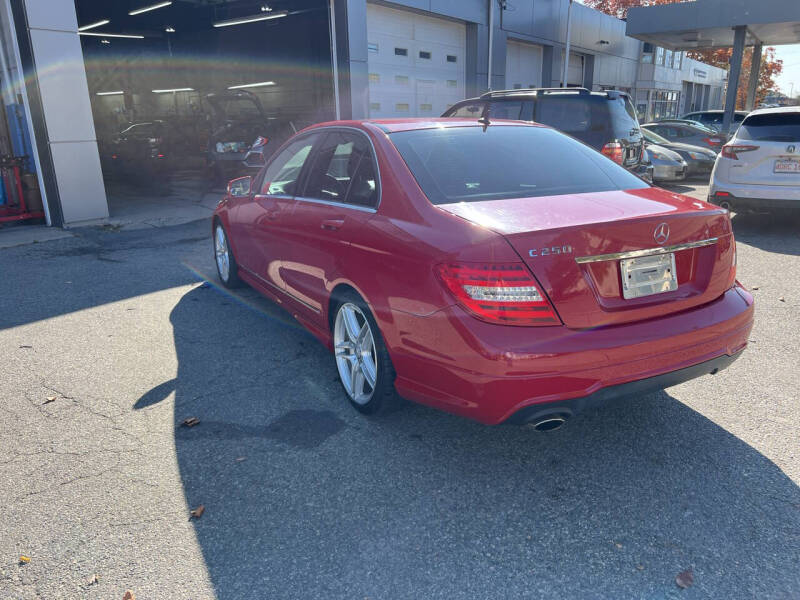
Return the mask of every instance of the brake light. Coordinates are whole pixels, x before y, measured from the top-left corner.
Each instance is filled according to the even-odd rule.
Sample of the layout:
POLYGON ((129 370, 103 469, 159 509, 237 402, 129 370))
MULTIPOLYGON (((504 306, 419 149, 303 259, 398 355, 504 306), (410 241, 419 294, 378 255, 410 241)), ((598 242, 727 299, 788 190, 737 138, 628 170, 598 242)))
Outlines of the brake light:
POLYGON ((449 263, 437 265, 437 272, 443 283, 456 298, 459 304, 481 320, 493 323, 522 326, 545 326, 560 325, 561 322, 553 307, 545 296, 524 264, 520 263, 501 263, 493 264, 471 263, 449 263))
POLYGON ((726 158, 734 160, 738 160, 738 154, 753 151, 759 149, 759 146, 747 145, 724 145, 721 150, 721 155, 726 158))
POLYGON ((715 137, 706 137, 708 138, 703 138, 703 142, 710 146, 719 146, 723 144, 722 139, 715 137))
POLYGON ((623 148, 621 143, 617 142, 607 142, 602 148, 600 152, 617 163, 621 165, 623 162, 623 148))

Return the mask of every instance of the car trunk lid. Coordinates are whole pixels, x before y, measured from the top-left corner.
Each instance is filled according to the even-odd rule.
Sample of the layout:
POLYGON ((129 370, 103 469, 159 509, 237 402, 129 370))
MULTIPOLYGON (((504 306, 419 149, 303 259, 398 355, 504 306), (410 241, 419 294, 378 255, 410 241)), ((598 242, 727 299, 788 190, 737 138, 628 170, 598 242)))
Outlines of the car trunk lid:
POLYGON ((720 296, 731 284, 734 251, 729 218, 723 210, 702 202, 655 188, 645 188, 636 190, 485 201, 439 205, 441 209, 491 229, 504 236, 540 282, 566 326, 577 329, 612 325, 657 317, 683 310, 708 302, 720 296), (663 252, 670 249, 674 251, 677 288, 671 291, 629 299, 624 298, 619 254, 643 251, 663 252), (669 239, 656 238, 657 233, 663 233, 662 223, 669 231, 669 239))

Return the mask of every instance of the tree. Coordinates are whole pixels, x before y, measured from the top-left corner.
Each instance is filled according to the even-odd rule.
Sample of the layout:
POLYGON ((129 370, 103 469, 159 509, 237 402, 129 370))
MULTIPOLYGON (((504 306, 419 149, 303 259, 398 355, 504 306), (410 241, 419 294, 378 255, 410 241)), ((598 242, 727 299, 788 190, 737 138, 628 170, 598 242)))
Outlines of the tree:
POLYGON ((621 19, 626 17, 629 8, 633 7, 658 5, 674 3, 676 0, 583 0, 584 4, 610 15, 621 19))
MULTIPOLYGON (((782 72, 783 61, 775 58, 775 50, 772 46, 763 51, 756 96, 756 105, 763 100, 768 90, 775 87, 775 78, 782 72)), ((633 7, 670 4, 676 0, 584 0, 585 4, 607 14, 620 18, 625 18, 629 9, 633 7)), ((713 66, 728 70, 732 48, 714 48, 688 51, 687 56, 713 66)), ((737 95, 737 109, 744 109, 752 61, 752 48, 748 48, 744 53, 737 95)))

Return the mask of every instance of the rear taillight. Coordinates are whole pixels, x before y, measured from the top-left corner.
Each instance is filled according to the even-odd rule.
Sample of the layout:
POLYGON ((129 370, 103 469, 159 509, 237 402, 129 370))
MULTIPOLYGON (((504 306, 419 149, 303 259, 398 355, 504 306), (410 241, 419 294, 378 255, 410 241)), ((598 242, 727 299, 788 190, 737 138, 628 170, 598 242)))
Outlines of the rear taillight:
POLYGON ((601 152, 603 154, 614 161, 619 164, 623 163, 624 154, 622 144, 618 142, 608 142, 602 147, 601 152))
POLYGON ((721 138, 715 137, 706 137, 708 138, 703 138, 703 142, 708 145, 714 147, 722 145, 723 142, 721 138))
POLYGON ((438 274, 444 284, 456 298, 459 304, 478 318, 487 322, 521 326, 545 326, 560 325, 561 322, 555 311, 524 264, 520 263, 448 263, 436 266, 438 274))
POLYGON ((721 155, 726 158, 734 160, 738 160, 738 154, 753 151, 759 149, 759 146, 747 145, 724 145, 721 150, 721 155))

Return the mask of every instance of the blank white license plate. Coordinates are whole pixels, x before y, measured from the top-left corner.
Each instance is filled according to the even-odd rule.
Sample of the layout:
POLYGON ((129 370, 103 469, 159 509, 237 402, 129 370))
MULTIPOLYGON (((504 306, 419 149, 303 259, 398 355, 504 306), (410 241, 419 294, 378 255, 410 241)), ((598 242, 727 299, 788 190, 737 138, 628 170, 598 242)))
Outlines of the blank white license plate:
POLYGON ((629 299, 658 294, 676 290, 678 286, 674 253, 663 254, 620 260, 623 297, 629 299))
POLYGON ((800 173, 800 158, 787 158, 785 159, 776 159, 774 166, 774 173, 800 173))

